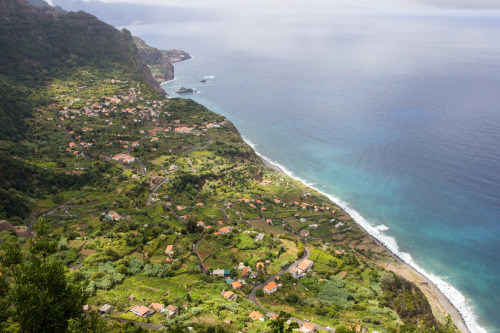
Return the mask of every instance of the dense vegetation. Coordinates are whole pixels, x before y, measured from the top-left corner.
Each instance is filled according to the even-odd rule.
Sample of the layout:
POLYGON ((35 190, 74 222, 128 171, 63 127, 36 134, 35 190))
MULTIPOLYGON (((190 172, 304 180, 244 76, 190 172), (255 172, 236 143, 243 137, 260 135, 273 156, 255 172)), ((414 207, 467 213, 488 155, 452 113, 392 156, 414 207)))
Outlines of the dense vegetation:
POLYGON ((287 176, 265 167, 229 121, 191 100, 169 99, 151 89, 130 35, 118 31, 83 13, 62 14, 49 9, 30 8, 23 0, 0 1, 1 25, 12 34, 2 35, 2 48, 11 64, 1 63, 0 76, 3 81, 0 115, 12 125, 2 127, 0 142, 0 218, 11 224, 30 226, 43 215, 44 219, 35 225, 36 237, 30 240, 16 235, 15 227, 0 231, 0 329, 14 332, 49 331, 136 331, 168 327, 168 331, 186 332, 189 325, 197 332, 290 332, 298 320, 309 320, 320 328, 337 327, 337 332, 364 328, 369 331, 414 332, 454 332, 453 327, 440 312, 438 319, 419 287, 384 269, 396 267, 397 262, 360 229, 352 219, 327 198, 287 176), (158 311, 146 319, 131 312, 133 306, 153 307, 152 303, 175 306, 179 312, 170 317, 158 311), (315 264, 303 277, 295 277, 291 271, 305 256, 315 264), (115 309, 107 314, 107 327, 94 312, 106 303, 115 309), (278 289, 269 295, 262 289, 273 280, 278 289), (266 312, 263 321, 249 318, 257 311, 266 312), (222 291, 231 290, 238 299, 226 299, 222 291), (226 272, 224 278, 209 274, 218 268, 226 272), (13 19, 26 24, 19 32, 13 19), (83 313, 84 303, 92 310, 83 313))

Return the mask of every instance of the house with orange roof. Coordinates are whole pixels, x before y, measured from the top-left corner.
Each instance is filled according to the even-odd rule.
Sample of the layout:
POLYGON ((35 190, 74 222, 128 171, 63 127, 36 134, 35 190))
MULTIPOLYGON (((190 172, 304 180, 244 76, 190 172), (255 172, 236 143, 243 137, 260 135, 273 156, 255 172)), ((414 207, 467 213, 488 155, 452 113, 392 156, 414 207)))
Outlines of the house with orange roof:
POLYGON ((198 221, 197 224, 198 227, 205 227, 204 222, 202 221, 198 221))
POLYGON ((249 316, 252 320, 259 320, 264 321, 265 317, 264 315, 257 311, 253 311, 249 316))
POLYGON ((148 317, 156 311, 145 306, 135 306, 130 309, 130 311, 133 313, 141 317, 146 318, 148 317))
POLYGON ((262 270, 260 271, 264 270, 265 264, 264 266, 264 262, 257 262, 256 266, 257 270, 262 270))
POLYGON ((312 268, 314 264, 311 260, 307 259, 306 259, 301 262, 301 263, 290 270, 290 272, 294 278, 300 278, 306 275, 308 271, 312 268))
POLYGON ((127 154, 120 154, 113 156, 112 160, 121 161, 125 163, 130 163, 134 162, 135 158, 127 154))
POLYGON ((177 306, 169 305, 165 308, 165 314, 169 319, 173 318, 179 314, 179 310, 177 306))
POLYGON ((242 272, 242 277, 243 279, 247 279, 249 276, 251 272, 251 271, 250 267, 243 267, 242 272))
POLYGON ((167 255, 171 255, 169 256, 173 255, 174 251, 173 249, 173 245, 167 245, 166 249, 165 250, 165 254, 167 255))
POLYGON ((308 322, 304 322, 300 328, 299 327, 299 332, 305 333, 309 333, 316 332, 315 325, 312 323, 308 322))
POLYGON ((219 229, 219 232, 222 234, 226 234, 230 232, 232 230, 228 227, 223 227, 219 229))
POLYGON ((232 283, 232 287, 237 290, 241 290, 243 286, 243 284, 241 282, 237 281, 236 281, 232 283))
POLYGON ((152 303, 151 306, 151 308, 162 313, 165 311, 164 305, 159 303, 152 303))
POLYGON ((184 207, 180 206, 178 206, 175 208, 179 211, 185 210, 184 209, 184 207))
POLYGON ((264 287, 264 293, 269 294, 271 294, 278 290, 278 284, 277 286, 276 282, 272 281, 264 287))
POLYGON ((205 204, 202 203, 197 203, 196 206, 201 207, 205 204))
POLYGON ((227 290, 229 291, 224 291, 221 293, 221 297, 222 296, 227 299, 227 300, 232 301, 237 299, 237 295, 233 293, 234 292, 227 290))

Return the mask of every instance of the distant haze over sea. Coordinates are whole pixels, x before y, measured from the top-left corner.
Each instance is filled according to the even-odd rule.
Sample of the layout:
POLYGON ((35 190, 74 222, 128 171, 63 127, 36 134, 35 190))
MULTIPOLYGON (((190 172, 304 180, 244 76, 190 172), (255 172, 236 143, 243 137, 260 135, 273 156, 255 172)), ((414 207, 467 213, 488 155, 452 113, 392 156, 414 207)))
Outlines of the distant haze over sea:
POLYGON ((130 30, 156 48, 181 49, 193 55, 194 59, 175 65, 177 79, 163 86, 172 95, 181 85, 199 90, 192 98, 230 119, 258 152, 324 193, 339 199, 358 221, 407 261, 430 276, 461 310, 472 332, 500 332, 500 283, 500 92, 500 17, 478 13, 369 13, 311 11, 265 11, 226 19, 126 26, 130 30), (208 76, 206 84, 199 82, 208 76))

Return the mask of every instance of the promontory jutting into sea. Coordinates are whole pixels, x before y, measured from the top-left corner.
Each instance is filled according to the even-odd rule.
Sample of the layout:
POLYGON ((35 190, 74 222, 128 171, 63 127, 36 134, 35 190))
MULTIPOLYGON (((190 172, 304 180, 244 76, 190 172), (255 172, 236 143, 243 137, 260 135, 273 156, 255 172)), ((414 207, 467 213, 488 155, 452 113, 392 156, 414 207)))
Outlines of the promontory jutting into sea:
POLYGON ((187 96, 230 118, 245 138, 261 154, 293 175, 333 198, 355 217, 360 224, 408 263, 432 279, 461 312, 470 330, 476 332, 500 330, 498 311, 500 264, 500 171, 500 96, 497 91, 500 84, 500 19, 496 12, 436 10, 430 11, 367 11, 363 12, 330 10, 326 7, 318 9, 250 11, 201 20, 172 23, 126 26, 131 32, 159 48, 171 46, 188 51, 195 59, 176 65, 176 79, 162 86, 171 96, 182 86, 195 89, 197 93, 187 96))

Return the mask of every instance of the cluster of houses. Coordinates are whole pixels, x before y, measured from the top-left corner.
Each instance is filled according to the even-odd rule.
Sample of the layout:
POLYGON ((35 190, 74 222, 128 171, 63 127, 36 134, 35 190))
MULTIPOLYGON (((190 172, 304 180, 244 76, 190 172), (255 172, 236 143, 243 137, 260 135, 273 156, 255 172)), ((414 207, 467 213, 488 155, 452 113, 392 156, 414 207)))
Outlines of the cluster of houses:
MULTIPOLYGON (((141 305, 137 305, 130 308, 130 312, 134 313, 134 314, 143 318, 147 318, 156 312, 164 313, 167 318, 171 319, 179 314, 179 307, 172 305, 168 305, 166 308, 163 304, 157 303, 152 303, 149 307, 141 305)), ((114 307, 108 304, 104 304, 98 311, 101 315, 105 315, 111 313, 114 309, 114 307)), ((82 310, 86 311, 90 310, 90 305, 84 305, 82 310)), ((132 295, 130 299, 134 299, 132 295)))
POLYGON ((152 303, 150 307, 142 306, 134 306, 129 310, 134 314, 143 318, 147 318, 148 317, 156 312, 164 313, 166 317, 170 319, 173 318, 179 314, 179 310, 177 306, 169 305, 166 308, 163 304, 157 303, 152 303))

